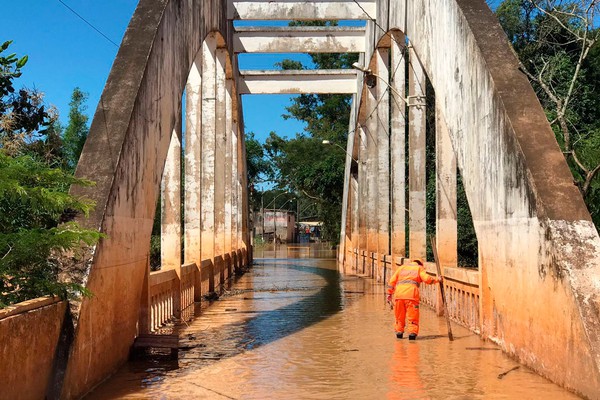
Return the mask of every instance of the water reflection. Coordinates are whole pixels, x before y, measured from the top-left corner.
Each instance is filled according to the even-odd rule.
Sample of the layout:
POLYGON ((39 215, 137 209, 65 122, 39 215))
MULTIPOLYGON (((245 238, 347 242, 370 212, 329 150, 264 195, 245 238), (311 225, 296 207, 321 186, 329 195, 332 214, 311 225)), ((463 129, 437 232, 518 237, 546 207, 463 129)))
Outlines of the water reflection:
POLYGON ((445 335, 445 321, 423 306, 421 313, 421 334, 415 342, 396 339, 392 328, 393 312, 386 308, 384 286, 367 279, 338 275, 334 260, 302 258, 285 260, 270 258, 261 260, 219 299, 203 309, 200 315, 181 329, 179 360, 174 362, 158 357, 128 363, 112 378, 90 395, 96 399, 126 398, 287 399, 447 399, 576 398, 568 393, 522 367, 499 380, 496 376, 518 365, 498 351, 483 351, 494 347, 461 327, 453 327, 457 340, 450 343, 445 335))

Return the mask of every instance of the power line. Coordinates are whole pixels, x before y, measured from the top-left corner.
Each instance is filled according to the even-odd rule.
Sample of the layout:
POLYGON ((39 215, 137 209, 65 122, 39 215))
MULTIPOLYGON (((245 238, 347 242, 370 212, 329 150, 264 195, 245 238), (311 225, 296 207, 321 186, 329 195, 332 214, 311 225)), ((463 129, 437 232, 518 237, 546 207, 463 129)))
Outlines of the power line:
POLYGON ((106 35, 87 20, 68 5, 62 0, 56 0, 75 15, 98 33, 108 41, 116 47, 119 48, 119 45, 112 40, 106 35))

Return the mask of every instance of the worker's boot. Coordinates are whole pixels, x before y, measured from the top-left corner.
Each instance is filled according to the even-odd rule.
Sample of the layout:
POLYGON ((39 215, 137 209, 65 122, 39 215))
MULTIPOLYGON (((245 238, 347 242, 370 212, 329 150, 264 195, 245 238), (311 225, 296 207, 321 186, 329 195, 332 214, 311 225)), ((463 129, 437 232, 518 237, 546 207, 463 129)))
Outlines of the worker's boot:
POLYGON ((416 340, 417 334, 413 333, 412 332, 409 336, 409 340, 416 340))
POLYGON ((396 336, 398 339, 402 339, 403 337, 403 332, 396 332, 396 336))

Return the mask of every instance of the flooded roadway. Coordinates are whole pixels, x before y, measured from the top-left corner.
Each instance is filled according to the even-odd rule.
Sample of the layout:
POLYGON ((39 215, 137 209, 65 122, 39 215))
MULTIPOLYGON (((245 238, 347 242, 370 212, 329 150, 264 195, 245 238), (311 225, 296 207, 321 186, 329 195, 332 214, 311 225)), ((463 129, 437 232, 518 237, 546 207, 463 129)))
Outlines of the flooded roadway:
POLYGON ((88 397, 95 399, 368 399, 572 399, 576 397, 506 357, 498 348, 458 325, 452 325, 456 341, 448 342, 445 320, 424 306, 421 310, 421 332, 416 342, 395 338, 392 325, 394 313, 386 307, 383 286, 368 279, 338 275, 334 260, 298 259, 258 259, 253 269, 238 280, 229 291, 180 332, 179 361, 172 361, 159 357, 130 362, 88 397))

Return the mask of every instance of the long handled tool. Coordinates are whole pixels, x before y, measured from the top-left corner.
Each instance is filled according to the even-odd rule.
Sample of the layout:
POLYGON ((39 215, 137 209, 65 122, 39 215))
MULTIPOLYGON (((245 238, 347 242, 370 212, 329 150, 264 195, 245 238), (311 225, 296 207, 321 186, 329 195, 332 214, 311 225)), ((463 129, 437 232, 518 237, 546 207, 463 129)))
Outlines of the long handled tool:
MULTIPOLYGON (((439 285, 440 293, 442 298, 442 302, 444 309, 444 314, 446 319, 448 331, 448 336, 450 341, 453 341, 453 337, 450 320, 445 297, 444 286, 443 281, 440 281, 439 285)), ((434 236, 431 236, 430 239, 437 271, 438 277, 443 278, 438 256, 437 251, 436 241, 434 236)))

